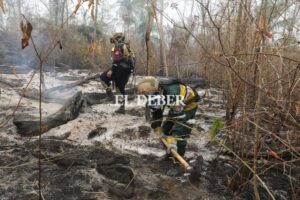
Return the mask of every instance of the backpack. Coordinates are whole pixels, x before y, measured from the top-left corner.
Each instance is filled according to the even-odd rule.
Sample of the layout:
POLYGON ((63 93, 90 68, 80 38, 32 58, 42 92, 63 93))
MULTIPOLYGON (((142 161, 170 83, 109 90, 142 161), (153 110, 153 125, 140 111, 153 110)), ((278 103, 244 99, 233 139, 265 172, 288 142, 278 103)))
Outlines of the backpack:
MULTIPOLYGON (((158 78, 159 80, 159 85, 163 87, 164 86, 175 84, 181 84, 185 86, 186 87, 188 87, 188 85, 180 80, 176 79, 177 78, 167 77, 169 78, 164 77, 160 77, 158 78)), ((199 102, 201 98, 199 94, 195 88, 190 86, 189 87, 191 88, 195 95, 191 101, 195 102, 199 102)))

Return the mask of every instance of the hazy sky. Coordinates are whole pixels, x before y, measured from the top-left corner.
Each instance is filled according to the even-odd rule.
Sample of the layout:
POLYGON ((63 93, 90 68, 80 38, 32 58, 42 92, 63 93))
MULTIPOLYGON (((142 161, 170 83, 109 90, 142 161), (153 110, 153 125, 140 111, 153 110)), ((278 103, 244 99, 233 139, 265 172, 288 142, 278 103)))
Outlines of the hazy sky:
MULTIPOLYGON (((165 0, 165 7, 164 11, 167 15, 172 17, 172 19, 178 20, 180 19, 176 10, 176 9, 172 8, 172 6, 176 5, 179 11, 185 15, 183 16, 188 16, 190 15, 190 11, 191 5, 194 0, 165 0)), ((121 15, 119 11, 120 7, 117 2, 117 0, 100 0, 100 7, 103 6, 106 8, 104 15, 105 15, 107 19, 117 18, 118 19, 122 21, 122 20, 119 15, 121 15)), ((47 12, 47 10, 45 6, 39 1, 41 1, 45 2, 46 6, 48 1, 44 0, 35 0, 36 4, 35 6, 34 4, 34 9, 39 9, 40 11, 43 10, 43 12, 47 12)), ((77 3, 77 0, 72 0, 70 1, 69 10, 73 11, 77 3)), ((80 8, 79 13, 81 13, 87 10, 88 8, 88 3, 86 3, 80 8)), ((82 16, 78 16, 76 17, 80 17, 82 16)), ((32 3, 27 2, 30 4, 32 3)))
MULTIPOLYGON (((164 13, 174 20, 180 23, 180 17, 177 11, 174 7, 178 8, 179 13, 185 17, 194 16, 199 16, 200 14, 199 4, 193 0, 165 0, 164 13), (194 2, 193 12, 191 15, 191 8, 194 2)), ((123 31, 123 21, 119 12, 120 7, 117 2, 119 0, 100 0, 100 7, 104 8, 103 17, 105 23, 109 25, 105 31, 111 32, 118 31, 123 31)), ((49 4, 49 0, 34 0, 26 1, 28 0, 23 0, 22 13, 28 16, 32 14, 46 17, 49 13, 48 8, 49 4)), ((86 2, 79 10, 75 18, 79 23, 83 21, 83 13, 87 11, 88 7, 88 2, 86 2)), ((224 4, 228 1, 222 1, 210 0, 210 8, 215 7, 222 7, 222 4, 224 4)), ((69 14, 74 10, 78 0, 69 0, 69 14)), ((10 3, 17 2, 17 0, 4 0, 6 5, 10 3)), ((88 13, 88 17, 87 22, 91 22, 90 13, 88 13)), ((256 0, 254 7, 259 5, 259 0, 256 0)), ((166 19, 164 21, 165 25, 170 24, 166 19)), ((12 9, 7 9, 7 12, 12 12, 12 9)), ((145 0, 146 3, 149 0, 145 0)), ((144 7, 140 9, 145 9, 144 7)), ((298 32, 300 30, 295 30, 298 32)))

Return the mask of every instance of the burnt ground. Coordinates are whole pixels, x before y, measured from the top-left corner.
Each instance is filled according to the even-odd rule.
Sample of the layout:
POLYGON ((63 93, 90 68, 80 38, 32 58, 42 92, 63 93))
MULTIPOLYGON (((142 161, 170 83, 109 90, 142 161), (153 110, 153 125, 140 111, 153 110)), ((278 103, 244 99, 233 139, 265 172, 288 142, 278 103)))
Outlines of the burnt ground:
MULTIPOLYGON (((19 200, 31 200, 38 199, 38 157, 42 158, 42 191, 44 199, 67 200, 129 199, 173 199, 177 200, 186 199, 253 199, 252 183, 248 181, 251 175, 246 169, 237 167, 231 160, 221 159, 205 162, 200 176, 192 182, 185 176, 170 177, 166 175, 167 170, 174 165, 171 161, 155 158, 151 156, 147 156, 137 157, 130 154, 125 154, 120 152, 107 150, 100 143, 94 146, 76 145, 66 141, 52 140, 42 140, 42 154, 35 150, 39 141, 27 141, 21 146, 15 145, 7 141, 5 142, 2 137, 1 142, 7 144, 0 147, 1 156, 0 159, 0 175, 1 179, 0 190, 0 195, 2 200, 18 199, 19 200), (233 177, 232 181, 228 183, 228 177, 233 177)), ((275 191, 276 199, 292 199, 289 184, 289 178, 286 174, 274 169, 263 175, 262 178, 266 180, 270 188, 275 191)), ((260 188, 261 194, 261 199, 270 199, 262 187, 260 188)), ((295 178, 300 178, 299 175, 293 174, 295 178)))
MULTIPOLYGON (((251 173, 232 157, 219 152, 219 147, 207 139, 205 135, 193 134, 189 140, 186 157, 188 161, 198 155, 202 156, 204 161, 201 166, 201 174, 187 178, 183 172, 175 177, 167 176, 167 171, 171 168, 180 166, 162 158, 166 150, 149 129, 149 124, 145 122, 143 108, 134 106, 128 107, 126 115, 117 115, 112 112, 117 108, 105 103, 84 108, 78 118, 53 129, 42 135, 41 154, 37 151, 38 142, 37 137, 26 138, 22 137, 17 133, 13 123, 9 123, 4 128, 0 129, 0 200, 33 200, 38 199, 38 158, 42 159, 42 192, 44 200, 87 200, 118 199, 163 199, 186 200, 209 199, 213 200, 226 199, 253 199, 251 173)), ((268 160, 269 163, 262 163, 265 168, 259 169, 261 178, 266 182, 276 199, 299 199, 299 196, 292 196, 300 190, 300 174, 299 167, 289 167, 288 160, 285 166, 272 165, 272 160, 268 160), (267 167, 270 167, 268 171, 262 171, 267 167)), ((222 119, 224 115, 224 107, 220 91, 211 89, 201 105, 194 124, 195 128, 202 133, 207 132, 214 119, 222 119)), ((0 118, 6 116, 12 111, 19 96, 12 87, 1 86, 0 118)), ((25 98, 17 114, 28 113, 36 116, 38 102, 25 98)), ((52 103, 43 103, 43 115, 51 114, 60 108, 60 105, 52 103)), ((98 90, 98 83, 94 82, 77 88, 85 93, 92 93, 98 90)), ((271 199, 260 184, 259 190, 262 199, 271 199)), ((56 74, 47 78, 53 80, 52 87, 62 78, 56 74)), ((62 76, 77 76, 74 70, 62 76)), ((258 162, 266 162, 265 159, 258 162)))
POLYGON ((42 157, 42 188, 44 199, 68 200, 75 199, 81 200, 86 199, 92 200, 101 199, 122 199, 126 198, 131 199, 203 199, 204 196, 215 199, 213 194, 208 194, 200 189, 196 189, 188 181, 184 181, 179 178, 167 177, 165 173, 170 165, 169 161, 164 161, 154 160, 150 157, 138 158, 131 155, 122 154, 104 149, 101 145, 94 147, 91 146, 75 145, 66 142, 54 140, 46 140, 42 142, 42 155, 33 149, 38 145, 37 141, 26 142, 23 146, 1 147, 1 152, 7 152, 1 156, 0 168, 1 178, 0 195, 2 200, 9 199, 38 199, 37 193, 38 187, 37 181, 38 179, 38 157, 42 157))

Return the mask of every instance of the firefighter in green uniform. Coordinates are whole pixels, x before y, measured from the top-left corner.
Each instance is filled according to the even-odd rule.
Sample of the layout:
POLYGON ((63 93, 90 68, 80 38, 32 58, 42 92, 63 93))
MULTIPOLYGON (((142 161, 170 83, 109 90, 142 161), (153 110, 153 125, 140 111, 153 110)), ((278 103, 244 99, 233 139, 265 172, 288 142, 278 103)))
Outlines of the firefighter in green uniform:
POLYGON ((200 98, 198 94, 194 89, 189 86, 184 84, 177 80, 172 78, 163 78, 145 77, 138 85, 138 93, 147 96, 149 101, 148 101, 147 105, 150 109, 152 114, 152 121, 151 126, 154 130, 154 132, 161 134, 165 137, 169 147, 167 151, 167 156, 170 156, 170 149, 176 149, 179 155, 184 156, 186 149, 187 142, 186 138, 188 137, 191 132, 192 123, 191 125, 188 120, 194 119, 198 106, 197 102, 200 98), (168 115, 163 123, 163 112, 166 106, 170 108, 168 115), (180 102, 176 101, 180 98, 180 102), (160 100, 163 97, 164 101, 160 100))

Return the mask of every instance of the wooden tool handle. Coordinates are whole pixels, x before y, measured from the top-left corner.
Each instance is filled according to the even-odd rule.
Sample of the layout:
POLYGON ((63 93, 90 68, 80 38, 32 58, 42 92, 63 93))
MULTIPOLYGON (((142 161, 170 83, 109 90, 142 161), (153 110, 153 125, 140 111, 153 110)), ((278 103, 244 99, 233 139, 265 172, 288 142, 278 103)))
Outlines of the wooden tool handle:
MULTIPOLYGON (((189 169, 191 168, 189 164, 182 158, 183 157, 179 155, 176 150, 172 149, 171 148, 171 152, 173 156, 174 157, 178 160, 185 169, 189 169)), ((168 148, 169 144, 167 143, 166 139, 163 138, 161 139, 165 146, 168 148)))

